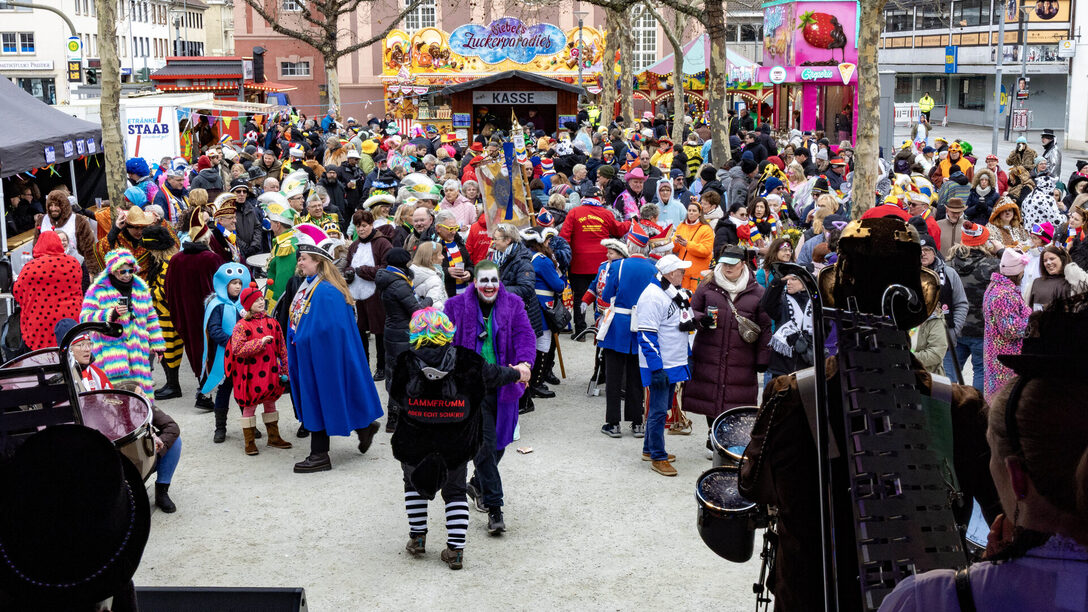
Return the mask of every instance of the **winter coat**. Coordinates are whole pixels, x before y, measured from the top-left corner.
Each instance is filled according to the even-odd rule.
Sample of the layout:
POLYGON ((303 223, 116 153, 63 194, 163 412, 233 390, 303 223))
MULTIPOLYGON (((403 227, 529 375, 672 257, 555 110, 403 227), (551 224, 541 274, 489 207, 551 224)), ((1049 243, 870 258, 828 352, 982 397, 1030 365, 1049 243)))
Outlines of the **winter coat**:
POLYGON ((487 233, 486 224, 486 214, 480 214, 476 221, 471 225, 465 244, 468 254, 474 264, 479 262, 485 259, 490 248, 490 239, 487 233))
POLYGON ((157 314, 154 309, 151 294, 143 280, 134 275, 128 307, 130 312, 127 316, 114 321, 114 308, 120 304, 122 294, 111 282, 110 272, 115 272, 125 265, 135 266, 135 259, 126 250, 112 251, 106 259, 106 265, 84 297, 79 319, 83 322, 91 321, 106 323, 113 321, 122 325, 122 335, 116 338, 92 332, 93 353, 96 357, 96 365, 104 371, 113 383, 126 379, 135 382, 147 397, 153 397, 154 390, 150 358, 153 351, 164 351, 166 347, 161 331, 157 314))
POLYGON ((532 253, 531 258, 535 276, 535 291, 544 327, 549 331, 557 332, 562 330, 552 329, 548 324, 547 319, 544 315, 544 311, 550 310, 556 300, 562 301, 562 294, 566 285, 565 281, 561 277, 557 265, 554 261, 542 253, 532 253))
POLYGON ((965 257, 955 256, 950 263, 951 267, 959 274, 969 305, 960 336, 963 337, 980 338, 984 337, 984 320, 982 314, 983 298, 990 281, 991 275, 997 270, 998 264, 997 260, 976 249, 971 251, 969 255, 965 257))
POLYGON ((528 249, 522 245, 515 243, 511 247, 499 269, 501 283, 507 291, 516 295, 522 299, 534 333, 538 337, 543 334, 543 323, 535 292, 536 278, 528 249))
POLYGON ((1029 229, 1035 224, 1049 222, 1056 227, 1066 220, 1066 216, 1059 210, 1057 203, 1053 196, 1053 192, 1056 186, 1056 179, 1048 175, 1042 175, 1035 179, 1035 189, 1023 199, 1020 208, 1022 213, 1024 226, 1029 229))
MULTIPOLYGON (((533 363, 535 359, 535 336, 525 309, 524 301, 500 287, 491 313, 494 351, 497 365, 533 363)), ((481 354, 483 339, 479 337, 484 330, 484 320, 473 283, 461 294, 450 298, 445 305, 445 312, 455 327, 453 344, 481 354)), ((496 393, 496 447, 503 450, 512 440, 518 417, 518 403, 525 387, 517 382, 501 386, 496 393)))
POLYGON ((1042 156, 1047 160, 1048 164, 1047 166, 1049 175, 1056 181, 1060 178, 1062 159, 1062 152, 1055 142, 1052 142, 1049 147, 1044 147, 1042 156))
POLYGON ((462 230, 466 230, 477 220, 477 216, 476 206, 463 195, 459 195, 453 203, 444 197, 438 206, 439 210, 447 210, 453 213, 462 230))
POLYGON ((969 195, 965 203, 967 207, 964 215, 974 223, 985 225, 989 220, 990 214, 999 197, 999 191, 994 173, 984 168, 978 172, 972 181, 972 187, 969 195), (981 176, 985 176, 989 179, 990 191, 984 195, 979 190, 979 184, 981 176))
POLYGON ((571 245, 572 259, 570 270, 571 274, 594 275, 599 266, 606 258, 607 248, 601 245, 601 241, 608 238, 622 236, 622 230, 611 211, 607 207, 590 204, 582 204, 571 210, 564 221, 559 235, 571 245))
POLYGON ((190 241, 185 244, 180 252, 172 256, 166 275, 166 302, 175 328, 185 345, 187 358, 195 375, 199 376, 202 369, 201 357, 204 344, 204 299, 213 292, 213 276, 224 261, 204 244, 190 241))
POLYGON ((1071 286, 1068 280, 1063 275, 1057 276, 1050 276, 1044 272, 1042 276, 1034 280, 1031 287, 1027 304, 1029 308, 1044 307, 1048 305, 1057 299, 1069 296, 1071 291, 1071 286))
MULTIPOLYGON (((224 188, 221 173, 215 168, 206 168, 199 171, 190 183, 190 189, 202 188, 209 191, 216 190, 221 192, 224 188)), ((213 195, 209 193, 209 199, 213 195)))
POLYGON ((937 165, 942 176, 947 179, 957 168, 969 179, 973 178, 974 166, 965 156, 961 156, 955 163, 947 157, 939 162, 937 165))
POLYGON ((413 292, 419 299, 430 298, 433 307, 441 309, 447 297, 444 277, 434 268, 412 264, 410 268, 414 276, 413 292))
POLYGON ((683 410, 714 417, 733 407, 756 405, 759 388, 757 369, 766 370, 770 359, 771 319, 760 305, 764 290, 756 281, 755 275, 750 273, 746 287, 738 294, 734 304, 739 314, 757 323, 761 329, 760 337, 754 343, 747 343, 741 338, 736 320, 729 305, 728 293, 712 280, 705 283, 695 292, 691 302, 697 322, 706 313, 709 306, 716 306, 718 310, 718 326, 714 329, 700 328, 696 333, 692 349, 692 377, 685 385, 683 392, 683 410))
POLYGON ((982 307, 982 314, 985 322, 984 339, 984 397, 988 401, 1014 376, 1014 372, 997 359, 1000 354, 1020 354, 1031 310, 1024 301, 1016 284, 1009 278, 995 271, 991 277, 991 283, 985 292, 982 307))
POLYGON ((266 233, 263 227, 264 216, 254 198, 250 197, 236 212, 236 227, 237 245, 244 259, 263 252, 267 252, 266 244, 266 233))
POLYGON ((947 216, 937 221, 937 225, 941 233, 940 247, 942 256, 948 258, 950 250, 954 245, 962 243, 962 230, 965 217, 961 216, 959 220, 955 223, 951 222, 947 216))
POLYGON ((392 357, 386 364, 394 364, 396 356, 408 348, 408 325, 415 311, 431 305, 430 298, 417 298, 413 288, 414 275, 411 270, 401 271, 407 279, 387 268, 378 269, 375 280, 377 290, 381 297, 386 315, 384 337, 387 348, 387 358, 392 357), (396 350, 388 350, 392 342, 396 350))
POLYGON ((708 269, 714 252, 715 242, 715 234, 709 225, 702 223, 690 224, 686 222, 676 226, 675 237, 687 239, 687 245, 683 246, 674 242, 673 252, 681 259, 692 262, 692 265, 685 270, 682 286, 690 291, 694 292, 702 277, 702 273, 708 269))
POLYGON ((727 178, 722 180, 722 186, 725 191, 722 205, 726 213, 733 206, 738 204, 747 205, 748 194, 751 180, 738 165, 730 169, 727 174, 727 178))
POLYGON ((57 345, 55 331, 56 323, 63 318, 78 319, 83 298, 81 285, 82 271, 78 260, 65 253, 58 235, 51 230, 41 235, 34 243, 32 259, 24 265, 14 283, 13 294, 21 308, 20 329, 25 343, 33 350, 57 345))
POLYGON ((954 198, 961 198, 966 204, 972 190, 968 177, 962 173, 955 173, 946 179, 938 191, 937 205, 937 212, 942 215, 949 199, 954 198))
POLYGON ((913 354, 928 372, 935 374, 946 375, 943 366, 944 357, 948 350, 948 338, 945 331, 945 323, 943 314, 938 310, 919 325, 913 332, 913 354))
POLYGON ((1017 166, 1021 166, 1025 168, 1033 168, 1035 165, 1034 160, 1038 155, 1030 146, 1026 146, 1022 151, 1018 151, 1016 147, 1008 156, 1006 160, 1006 167, 1011 168, 1017 166))
MULTIPOLYGON (((786 282, 784 278, 776 278, 772 276, 771 281, 765 289, 761 302, 761 308, 771 319, 776 330, 790 320, 789 309, 786 298, 786 282)), ((813 357, 813 352, 810 347, 807 357, 794 350, 793 356, 787 356, 772 349, 770 353, 768 371, 774 373, 790 373, 803 369, 812 365, 809 360, 813 357)), ((810 299, 808 291, 801 291, 793 296, 800 308, 805 309, 810 299)), ((796 341, 797 335, 787 337, 787 341, 796 341)), ((722 314, 719 310, 719 322, 722 314)), ((757 283, 760 276, 757 272, 757 283)), ((808 339, 811 346, 811 338, 808 339)))

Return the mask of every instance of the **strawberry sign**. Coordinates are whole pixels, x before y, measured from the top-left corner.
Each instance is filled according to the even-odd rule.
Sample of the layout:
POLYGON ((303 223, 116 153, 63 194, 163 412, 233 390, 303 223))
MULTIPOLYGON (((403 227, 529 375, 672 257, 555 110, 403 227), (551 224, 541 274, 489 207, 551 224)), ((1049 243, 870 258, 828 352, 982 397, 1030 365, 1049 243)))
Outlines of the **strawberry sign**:
POLYGON ((835 70, 839 64, 857 64, 857 2, 853 0, 800 0, 793 2, 777 3, 764 7, 764 57, 770 57, 774 64, 802 67, 824 67, 835 70))

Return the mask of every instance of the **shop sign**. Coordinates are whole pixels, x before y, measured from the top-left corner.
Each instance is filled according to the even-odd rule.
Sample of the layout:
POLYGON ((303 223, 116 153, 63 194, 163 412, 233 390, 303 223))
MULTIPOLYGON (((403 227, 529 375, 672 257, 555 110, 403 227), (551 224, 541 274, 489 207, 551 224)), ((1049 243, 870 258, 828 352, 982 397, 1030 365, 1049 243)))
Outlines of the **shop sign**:
POLYGON ((772 84, 780 84, 786 81, 787 77, 787 70, 782 66, 774 66, 769 73, 769 79, 772 84))
POLYGON ((450 50, 455 54, 466 57, 477 57, 485 63, 494 64, 507 60, 522 64, 531 62, 539 55, 553 55, 563 50, 567 42, 567 36, 557 26, 550 24, 527 25, 517 18, 504 17, 493 21, 487 27, 471 23, 459 27, 450 34, 449 42, 450 50))
POLYGON ((0 62, 0 70, 53 70, 54 64, 52 60, 4 60, 0 62))
POLYGON ((555 105, 557 101, 557 95, 555 91, 473 91, 473 105, 555 105))
POLYGON ((820 69, 806 68, 801 71, 801 81, 813 81, 823 79, 829 79, 834 77, 834 72, 830 69, 820 69))

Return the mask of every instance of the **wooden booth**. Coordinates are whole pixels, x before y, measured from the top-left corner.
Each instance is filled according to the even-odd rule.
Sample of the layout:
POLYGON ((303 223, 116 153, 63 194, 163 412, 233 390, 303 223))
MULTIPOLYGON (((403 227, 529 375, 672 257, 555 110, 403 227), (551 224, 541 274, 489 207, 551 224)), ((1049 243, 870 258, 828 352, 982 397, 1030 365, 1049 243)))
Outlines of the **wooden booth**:
POLYGON ((470 142, 488 122, 497 128, 509 133, 514 115, 522 126, 533 123, 533 129, 552 134, 559 127, 568 122, 576 122, 580 88, 576 85, 533 73, 516 70, 510 70, 467 82, 448 86, 440 92, 450 99, 453 126, 459 133, 463 129, 467 131, 467 138, 470 142))

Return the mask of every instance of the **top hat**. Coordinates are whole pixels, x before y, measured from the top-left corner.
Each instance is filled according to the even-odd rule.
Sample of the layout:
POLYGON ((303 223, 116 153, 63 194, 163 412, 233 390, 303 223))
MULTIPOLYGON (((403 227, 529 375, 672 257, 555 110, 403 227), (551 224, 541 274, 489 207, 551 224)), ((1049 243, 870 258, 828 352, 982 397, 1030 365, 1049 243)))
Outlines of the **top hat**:
POLYGON ((5 595, 15 601, 17 609, 74 609, 110 598, 125 588, 137 569, 150 531, 150 508, 139 471, 132 462, 122 456, 103 434, 81 425, 68 424, 48 427, 27 438, 0 471, 0 484, 5 494, 0 500, 0 600, 5 595))
POLYGON ((910 305, 901 300, 893 302, 892 316, 899 329, 910 329, 925 321, 937 306, 939 299, 939 278, 934 272, 922 267, 920 261, 921 245, 911 234, 903 220, 892 217, 852 220, 842 232, 839 242, 837 263, 820 271, 818 279, 821 295, 828 306, 845 309, 849 298, 855 298, 860 312, 878 315, 883 314, 883 299, 886 289, 893 284, 901 285, 912 291, 919 301, 917 305, 910 305))

